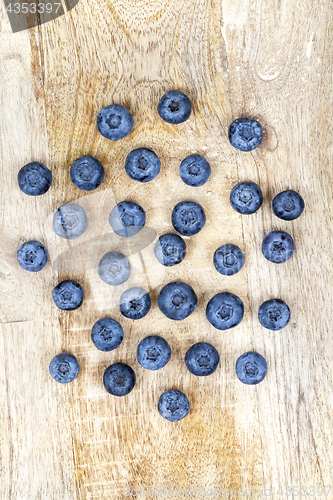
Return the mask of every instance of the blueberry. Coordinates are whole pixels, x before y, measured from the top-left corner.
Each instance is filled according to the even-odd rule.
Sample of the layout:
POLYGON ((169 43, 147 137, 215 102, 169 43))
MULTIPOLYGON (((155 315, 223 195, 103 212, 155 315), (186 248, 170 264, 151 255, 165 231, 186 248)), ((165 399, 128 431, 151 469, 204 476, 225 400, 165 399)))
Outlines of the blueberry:
POLYGON ((109 285, 116 286, 120 285, 129 279, 131 272, 131 268, 130 263, 127 257, 123 254, 119 252, 112 251, 105 254, 101 259, 98 266, 98 273, 100 278, 109 285))
POLYGON ((30 196, 37 196, 45 194, 48 190, 52 182, 52 174, 50 170, 45 166, 41 163, 37 162, 31 162, 20 169, 18 176, 18 181, 19 187, 21 191, 30 196))
POLYGON ((278 263, 284 263, 293 255, 295 247, 292 237, 288 233, 281 231, 273 231, 266 236, 263 241, 262 246, 262 252, 266 259, 271 262, 278 263))
POLYGON ((107 317, 99 320, 93 325, 91 332, 91 337, 92 341, 97 348, 102 351, 110 351, 116 349, 121 343, 124 337, 123 330, 122 326, 115 320, 107 317))
POLYGON ((143 182, 148 182, 154 179, 158 174, 160 170, 161 164, 160 160, 156 154, 152 150, 145 148, 138 148, 130 152, 126 158, 125 167, 126 172, 130 178, 136 181, 143 182))
POLYGON ((230 124, 228 133, 230 142, 232 146, 242 151, 251 151, 257 147, 262 142, 263 136, 263 131, 261 126, 258 121, 250 118, 240 118, 235 120, 230 124))
POLYGON ((89 155, 84 155, 77 159, 73 162, 70 168, 70 176, 71 180, 76 187, 80 189, 89 191, 94 190, 99 187, 102 182, 104 178, 104 169, 101 163, 95 158, 89 155))
POLYGON ((83 301, 84 293, 82 286, 78 283, 72 280, 66 280, 61 282, 55 286, 52 293, 52 297, 56 305, 59 309, 66 310, 74 310, 80 307, 83 301))
POLYGON ((280 219, 289 221, 298 218, 302 213, 304 209, 304 201, 302 197, 295 191, 291 190, 287 190, 280 193, 275 196, 272 203, 273 212, 280 219))
POLYGON ((140 365, 144 368, 151 370, 157 370, 163 368, 170 359, 171 355, 171 349, 168 343, 162 337, 158 336, 150 336, 143 339, 139 344, 137 350, 137 359, 140 365))
POLYGON ((254 385, 260 383, 264 378, 267 372, 267 362, 263 356, 256 352, 246 352, 237 359, 235 367, 237 376, 242 383, 254 385))
POLYGON ((79 372, 79 364, 75 356, 71 354, 67 353, 62 353, 55 356, 51 361, 49 365, 49 371, 51 375, 57 382, 65 384, 70 382, 74 380, 77 376, 79 372))
POLYGON ((114 232, 120 236, 127 237, 133 236, 139 232, 144 226, 146 221, 146 217, 144 209, 136 203, 131 201, 124 201, 117 204, 112 210, 109 216, 109 222, 114 232))
POLYGON ((168 123, 173 124, 178 124, 183 122, 187 120, 191 113, 191 102, 189 98, 183 93, 177 90, 172 90, 163 95, 163 96, 160 100, 158 106, 158 112, 161 118, 168 123))
POLYGON ((224 330, 232 328, 238 325, 242 321, 244 312, 244 305, 241 299, 237 296, 228 292, 223 292, 216 295, 209 300, 206 310, 206 316, 209 322, 216 328, 220 330, 224 330))
POLYGON ((188 317, 194 310, 197 304, 197 297, 192 287, 184 282, 176 281, 177 282, 172 282, 164 286, 161 290, 158 297, 158 306, 163 314, 170 319, 175 320, 182 320, 188 317))
POLYGON ((207 376, 215 372, 219 362, 220 358, 218 352, 215 347, 208 343, 202 342, 193 345, 186 353, 185 358, 185 362, 188 369, 191 373, 197 376, 207 376))
POLYGON ((202 186, 208 179, 211 173, 211 168, 209 164, 206 159, 202 155, 194 154, 187 157, 181 162, 180 169, 180 175, 184 183, 191 186, 196 187, 202 186))
POLYGON ((268 329, 273 330, 279 330, 285 327, 288 323, 291 315, 290 310, 288 306, 283 300, 279 299, 271 299, 261 304, 258 314, 259 320, 262 326, 268 329))
POLYGON ((179 236, 171 233, 167 233, 160 236, 155 245, 154 250, 155 255, 159 262, 163 265, 168 267, 173 266, 182 262, 185 257, 186 253, 186 245, 183 239, 179 236))
POLYGON ((261 206, 263 202, 263 196, 262 192, 260 188, 256 183, 252 182, 240 182, 233 187, 230 194, 230 202, 233 209, 238 212, 245 215, 249 215, 255 213, 261 206))
POLYGON ((151 299, 148 292, 141 288, 137 287, 133 287, 123 292, 120 297, 120 310, 122 314, 126 317, 130 319, 137 320, 143 318, 149 311, 151 307, 151 299))
POLYGON ((237 246, 233 244, 225 244, 217 249, 214 254, 214 265, 217 271, 222 274, 231 276, 235 274, 241 270, 244 264, 244 255, 241 249, 237 246))
POLYGON ((101 135, 113 141, 122 139, 128 135, 132 131, 133 125, 133 116, 125 107, 121 105, 114 104, 105 107, 100 110, 97 117, 97 127, 101 135))
POLYGON ((201 231, 205 224, 206 220, 205 213, 201 205, 195 202, 188 201, 178 202, 174 208, 172 214, 172 223, 175 230, 181 234, 185 236, 191 236, 196 234, 201 231))
POLYGON ((88 226, 88 221, 87 216, 85 210, 81 206, 71 203, 60 206, 55 213, 53 220, 53 230, 59 237, 67 239, 74 239, 79 237, 84 233, 88 226))
POLYGON ((125 396, 131 392, 135 384, 136 379, 135 374, 132 368, 126 364, 122 363, 116 363, 109 366, 105 371, 103 377, 103 383, 105 388, 107 392, 115 396, 125 396))
POLYGON ((158 410, 161 416, 170 421, 175 422, 180 420, 187 416, 190 410, 190 405, 187 396, 183 393, 177 390, 169 390, 164 392, 163 392, 159 399, 158 406, 158 410))
POLYGON ((43 244, 37 241, 27 241, 21 245, 17 251, 17 257, 18 263, 22 269, 33 272, 37 272, 43 269, 48 261, 48 253, 46 249, 43 244))

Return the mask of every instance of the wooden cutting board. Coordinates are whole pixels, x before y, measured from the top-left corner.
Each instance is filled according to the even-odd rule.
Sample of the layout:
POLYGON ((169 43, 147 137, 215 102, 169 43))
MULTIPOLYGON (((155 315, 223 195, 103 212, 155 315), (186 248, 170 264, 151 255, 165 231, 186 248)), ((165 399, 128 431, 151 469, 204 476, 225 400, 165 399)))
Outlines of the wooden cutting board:
MULTIPOLYGON (((208 497, 210 489, 240 498, 240 492, 253 487, 252 498, 286 498, 287 486, 304 486, 302 498, 313 498, 313 488, 332 485, 332 385, 332 141, 332 4, 326 1, 172 0, 81 0, 68 14, 41 26, 13 34, 3 4, 0 9, 0 78, 1 237, 0 288, 1 335, 0 340, 1 498, 25 500, 122 499, 153 491, 150 498, 168 498, 177 489, 196 498, 208 497), (141 321, 126 320, 120 313, 116 301, 127 284, 114 290, 97 278, 97 264, 111 237, 107 214, 114 203, 128 198, 144 206, 153 236, 172 230, 171 213, 174 204, 187 198, 201 203, 208 219, 202 232, 187 240, 187 258, 175 268, 163 269, 153 257, 153 240, 130 257, 135 270, 130 282, 150 289, 153 308, 141 321), (51 235, 50 222, 58 205, 75 200, 86 204, 90 229, 76 244, 64 269, 56 265, 56 258, 73 248, 51 235), (159 311, 156 298, 163 285, 177 279, 190 283, 198 295, 198 306, 190 318, 174 323, 159 311), (206 302, 221 290, 238 294, 246 304, 242 324, 228 331, 216 331, 205 318, 206 302), (115 102, 125 105, 134 116, 133 132, 114 144, 97 133, 96 116, 101 107, 115 102), (69 175, 70 162, 85 153, 98 157, 107 171, 102 185, 89 196, 72 185, 69 175), (129 179, 123 165, 130 150, 140 146, 152 148, 162 160, 161 172, 154 181, 142 185, 129 179), (237 151, 229 144, 227 133, 230 121, 243 115, 258 119, 264 128, 264 143, 250 154, 237 151), (172 347, 172 358, 165 368, 156 372, 145 371, 135 359, 138 341, 151 334, 161 334, 172 347), (19 168, 33 160, 44 162, 53 172, 53 185, 45 195, 35 198, 24 195, 16 185, 19 168), (176 127, 160 120, 156 107, 161 96, 173 87, 183 91, 193 100, 191 119, 176 127), (185 367, 184 354, 197 341, 208 341, 218 349, 221 361, 214 375, 202 378, 192 376, 185 367), (122 322, 126 337, 120 347, 109 353, 98 352, 90 340, 90 330, 95 321, 109 315, 122 322), (136 387, 127 397, 114 398, 103 389, 102 378, 105 368, 118 360, 130 364, 137 375, 136 387), (256 215, 240 216, 228 204, 232 186, 243 179, 259 183, 265 202, 256 215), (264 234, 277 229, 288 231, 295 239, 296 253, 287 263, 278 266, 266 261, 260 250, 264 234), (250 349, 265 356, 269 369, 263 382, 253 387, 240 383, 235 374, 235 359, 250 349), (276 333, 262 328, 257 317, 259 304, 270 298, 283 298, 291 308, 292 319, 286 328, 276 333), (38 274, 24 272, 16 262, 16 249, 29 238, 42 241, 50 252, 50 263, 38 274), (204 155, 213 168, 209 182, 197 189, 184 185, 179 176, 179 162, 192 152, 204 155), (156 408, 161 392, 173 388, 184 391, 190 400, 191 413, 177 424, 163 420, 156 408), (61 279, 75 278, 85 288, 84 304, 74 312, 59 312, 51 298, 52 289, 61 279), (234 277, 222 277, 213 267, 212 257, 216 248, 227 241, 243 248, 247 264, 234 277), (287 223, 272 215, 271 200, 284 189, 296 189, 307 205, 301 218, 287 223), (57 384, 49 375, 48 366, 53 356, 62 351, 74 353, 80 363, 80 375, 70 385, 57 384)), ((333 498, 327 487, 321 498, 333 498)), ((296 488, 289 498, 298 498, 296 488)))

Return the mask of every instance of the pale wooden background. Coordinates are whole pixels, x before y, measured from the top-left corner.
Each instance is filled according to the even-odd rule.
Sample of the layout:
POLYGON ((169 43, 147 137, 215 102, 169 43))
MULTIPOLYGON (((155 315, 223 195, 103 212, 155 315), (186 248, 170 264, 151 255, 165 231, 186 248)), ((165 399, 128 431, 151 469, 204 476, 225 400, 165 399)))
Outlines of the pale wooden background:
POLYGON ((332 15, 332 1, 288 0, 82 0, 69 14, 40 27, 12 35, 3 4, 0 8, 0 143, 1 179, 0 311, 1 315, 0 412, 1 499, 38 500, 123 499, 123 487, 146 488, 216 487, 228 489, 272 487, 272 498, 287 498, 275 493, 279 485, 332 485, 333 406, 332 269, 332 15), (171 209, 179 200, 192 199, 203 204, 207 217, 206 227, 188 242, 188 256, 178 267, 166 270, 152 260, 152 246, 131 258, 135 271, 131 282, 152 288, 153 310, 142 320, 134 323, 120 316, 116 303, 122 288, 112 295, 108 286, 96 278, 96 266, 106 247, 120 248, 122 242, 112 240, 106 217, 112 204, 128 197, 143 205, 147 213, 147 225, 160 234, 171 229, 171 209), (50 264, 37 275, 25 273, 16 263, 16 251, 21 242, 35 238, 47 244, 52 260, 65 249, 49 230, 53 211, 62 203, 80 199, 84 194, 69 183, 69 166, 80 154, 95 154, 105 167, 106 179, 94 195, 79 201, 86 204, 90 225, 73 260, 73 270, 58 271, 50 264), (157 308, 157 295, 163 284, 178 278, 192 284, 200 301, 194 313, 179 324, 166 319, 157 308), (245 303, 245 318, 239 326, 226 332, 216 331, 204 318, 207 299, 223 289, 238 294, 245 303), (99 135, 94 121, 101 106, 116 102, 128 106, 136 123, 129 137, 114 144, 99 135), (132 181, 125 174, 124 161, 129 151, 138 146, 151 147, 163 161, 160 175, 146 186, 132 181), (265 131, 263 145, 251 153, 236 152, 227 141, 228 123, 242 115, 258 118, 265 131), (152 372, 141 369, 135 357, 137 343, 148 334, 162 334, 172 347, 172 359, 162 371, 152 372), (54 182, 46 195, 35 198, 24 196, 17 187, 17 172, 26 162, 41 160, 53 171, 54 182), (210 341, 220 352, 221 362, 214 375, 203 379, 190 375, 182 360, 188 348, 196 341, 210 341), (193 101, 193 113, 188 121, 178 126, 167 125, 157 116, 157 103, 165 91, 175 88, 185 91, 193 101), (259 182, 264 194, 264 205, 256 215, 242 217, 232 210, 227 199, 232 186, 241 179, 259 182), (117 360, 129 363, 137 374, 137 386, 126 398, 112 398, 102 387, 103 369, 117 360), (122 322, 126 336, 120 347, 111 353, 100 353, 90 341, 90 329, 96 320, 108 314, 122 322), (296 253, 285 265, 267 263, 259 249, 264 233, 277 229, 288 230, 295 240, 296 253), (267 358, 269 370, 262 384, 251 387, 239 383, 233 367, 238 356, 248 350, 256 350, 267 358), (292 311, 291 323, 283 330, 275 333, 262 328, 256 316, 260 302, 277 296, 287 301, 292 311), (175 425, 166 421, 156 412, 159 394, 170 387, 185 391, 191 403, 191 415, 175 425), (180 161, 190 153, 203 153, 212 166, 211 179, 197 190, 184 185, 177 174, 180 161), (212 252, 224 242, 236 243, 245 250, 246 266, 234 277, 223 277, 212 268, 212 252), (85 300, 80 310, 60 313, 51 300, 51 291, 58 281, 72 276, 84 286, 85 300), (290 187, 302 193, 307 208, 300 219, 285 223, 274 216, 269 206, 275 194, 290 187), (63 350, 77 355, 81 368, 78 378, 66 387, 55 383, 48 374, 50 358, 63 350))

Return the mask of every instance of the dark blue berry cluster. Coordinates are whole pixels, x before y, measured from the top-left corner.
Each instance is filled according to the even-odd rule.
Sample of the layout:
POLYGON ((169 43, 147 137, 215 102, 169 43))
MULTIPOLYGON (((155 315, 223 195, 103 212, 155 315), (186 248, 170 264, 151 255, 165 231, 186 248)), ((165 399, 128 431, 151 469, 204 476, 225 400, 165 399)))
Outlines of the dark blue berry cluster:
MULTIPOLYGON (((206 215, 203 207, 195 201, 185 200, 176 204, 172 210, 171 223, 178 234, 166 233, 159 236, 154 248, 155 257, 161 265, 168 267, 180 264, 186 258, 186 245, 182 236, 193 237, 205 227, 206 215)), ((175 321, 184 320, 195 311, 198 301, 196 293, 190 284, 179 281, 173 281, 163 286, 158 295, 158 308, 168 319, 175 321)), ((244 314, 244 305, 242 299, 226 290, 211 297, 206 306, 206 319, 217 330, 228 330, 240 324, 244 314)), ((111 210, 109 217, 109 223, 113 231, 121 237, 129 238, 139 233, 146 224, 146 212, 140 205, 130 200, 122 200, 111 210)), ((123 105, 113 104, 101 109, 97 117, 97 128, 102 136, 112 141, 118 141, 129 135, 135 123, 132 114, 123 105)), ((79 238, 88 228, 88 219, 84 208, 75 203, 68 203, 59 207, 53 216, 53 229, 57 236, 67 239, 79 238)), ((125 162, 125 171, 132 180, 143 183, 153 181, 160 172, 161 162, 155 152, 148 148, 142 147, 130 151, 125 162)), ((142 339, 137 347, 137 360, 140 366, 148 370, 158 370, 163 368, 171 359, 171 347, 165 339, 157 334, 142 339)), ((102 165, 94 156, 84 155, 73 161, 70 168, 71 182, 80 190, 91 191, 97 189, 102 183, 105 173, 102 165)), ((251 118, 241 117, 230 123, 228 135, 231 145, 242 152, 250 152, 260 145, 263 139, 263 131, 259 122, 251 118)), ((190 346, 184 357, 185 365, 191 374, 202 377, 212 375, 217 369, 220 359, 217 349, 207 342, 200 342, 190 346)), ((100 279, 111 286, 118 286, 126 282, 131 274, 131 263, 125 255, 112 249, 100 259, 97 270, 100 279)), ((18 173, 18 183, 21 190, 29 196, 39 196, 47 193, 52 181, 52 172, 41 163, 33 162, 24 166, 18 173)), ((245 181, 235 184, 230 193, 230 204, 233 209, 243 215, 255 214, 263 204, 263 193, 255 182, 245 181)), ((167 123, 173 125, 182 123, 190 117, 192 107, 190 98, 178 90, 171 90, 162 97, 158 105, 158 114, 167 123)), ((105 317, 96 321, 91 330, 91 339, 96 348, 106 353, 119 347, 124 337, 123 326, 113 318, 105 317)), ((136 382, 135 373, 129 365, 119 362, 110 365, 104 372, 103 383, 107 392, 115 396, 125 396, 131 392, 136 382)), ((139 287, 132 287, 122 292, 119 302, 119 310, 124 317, 131 320, 139 320, 147 315, 151 308, 151 298, 148 291, 139 287)), ((274 263, 285 263, 294 253, 294 243, 292 237, 284 231, 274 231, 266 235, 262 243, 262 252, 266 259, 274 263)), ((237 359, 235 369, 238 379, 245 384, 259 384, 267 373, 267 362, 258 352, 246 352, 237 359)), ((245 260, 243 251, 236 244, 224 243, 215 252, 212 258, 215 269, 224 276, 232 276, 243 269, 245 260)), ((282 299, 270 299, 261 304, 258 313, 259 321, 263 327, 273 331, 280 330, 288 324, 291 314, 288 306, 282 299)), ((184 183, 192 187, 200 187, 207 182, 211 174, 211 168, 207 160, 199 154, 191 154, 180 163, 179 174, 184 183)), ((183 419, 190 412, 190 404, 186 394, 173 389, 164 391, 158 402, 158 411, 166 419, 173 422, 183 419)), ((52 291, 52 297, 56 306, 63 311, 71 311, 80 307, 84 298, 83 287, 75 281, 68 279, 57 284, 52 291)), ((48 262, 48 253, 44 245, 37 241, 27 241, 20 246, 17 252, 18 263, 25 271, 40 272, 48 262)), ((304 201, 296 191, 288 190, 276 195, 272 203, 273 213, 282 220, 288 221, 296 219, 304 211, 304 201)), ((50 363, 49 370, 53 378, 60 383, 68 383, 75 379, 79 372, 79 364, 74 354, 62 353, 55 356, 50 363)))

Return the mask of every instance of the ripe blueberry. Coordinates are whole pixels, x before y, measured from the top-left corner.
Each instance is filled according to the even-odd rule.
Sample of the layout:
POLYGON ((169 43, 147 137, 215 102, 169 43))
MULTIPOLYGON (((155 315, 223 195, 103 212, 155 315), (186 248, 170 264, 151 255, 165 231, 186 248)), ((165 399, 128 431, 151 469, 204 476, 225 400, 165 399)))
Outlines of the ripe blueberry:
POLYGON ((100 110, 97 117, 97 127, 101 135, 113 141, 122 139, 128 135, 131 131, 133 127, 133 117, 131 113, 123 106, 118 104, 114 104, 105 107, 100 110))
POLYGON ((122 314, 126 317, 130 319, 137 320, 143 318, 149 311, 151 307, 151 299, 148 292, 141 288, 137 287, 133 287, 123 292, 120 297, 120 310, 122 314))
POLYGON ((158 106, 158 112, 161 118, 168 123, 174 124, 178 124, 183 122, 187 120, 191 113, 191 102, 189 98, 183 93, 177 90, 172 90, 163 95, 163 96, 160 100, 158 106))
POLYGON ((106 391, 112 395, 117 396, 124 396, 131 392, 135 384, 136 379, 135 374, 132 368, 126 364, 122 363, 116 363, 109 366, 105 371, 103 377, 103 383, 106 391))
POLYGON ((163 392, 159 399, 158 406, 158 410, 160 415, 171 422, 175 422, 180 420, 187 416, 190 410, 190 405, 187 396, 183 393, 177 390, 168 390, 163 392))
POLYGON ((53 220, 53 230, 59 237, 67 239, 74 239, 79 237, 84 233, 88 226, 88 221, 87 216, 85 210, 81 206, 71 203, 60 206, 55 213, 53 220))
POLYGON ((172 282, 164 286, 161 290, 158 297, 158 306, 163 314, 170 319, 175 320, 182 320, 188 317, 194 310, 197 304, 197 297, 192 287, 184 282, 176 281, 177 282, 172 282))
POLYGON ((214 265, 217 271, 222 274, 231 276, 235 274, 241 270, 244 264, 244 255, 241 249, 237 246, 233 244, 225 244, 217 249, 214 254, 214 265))
POLYGON ((124 337, 123 330, 122 326, 115 320, 107 317, 99 320, 93 325, 91 332, 91 338, 94 344, 99 350, 104 351, 110 351, 116 349, 121 343, 124 337))
POLYGON ((279 330, 285 327, 288 323, 290 319, 291 314, 290 310, 288 306, 283 300, 279 299, 272 299, 262 303, 259 308, 258 315, 261 325, 268 329, 273 330, 279 330))
POLYGON ((256 183, 252 182, 240 182, 233 187, 230 194, 230 202, 233 209, 238 212, 242 214, 247 215, 255 213, 261 206, 263 202, 263 196, 262 192, 260 188, 256 183))
POLYGON ((220 358, 218 352, 215 347, 208 343, 202 342, 193 345, 187 352, 185 356, 185 362, 188 369, 191 373, 197 376, 207 376, 215 372, 219 362, 220 358))
POLYGON ((272 206, 274 214, 281 219, 289 221, 298 218, 302 213, 304 209, 304 201, 302 197, 295 191, 291 190, 287 190, 280 193, 275 196, 272 203, 272 206))
POLYGON ((18 181, 19 187, 21 191, 30 196, 37 196, 45 194, 48 190, 52 182, 52 174, 50 170, 45 166, 41 163, 37 162, 31 162, 20 169, 18 176, 18 181))
POLYGON ((123 254, 119 252, 112 251, 105 254, 101 259, 98 266, 98 273, 100 278, 109 285, 116 286, 120 285, 129 279, 131 272, 131 268, 130 263, 127 257, 123 254))
POLYGON ((267 372, 267 362, 263 356, 256 352, 246 352, 237 359, 235 367, 237 376, 240 381, 245 384, 250 384, 252 385, 260 383, 264 378, 267 372))
POLYGON ((70 168, 70 176, 71 180, 76 187, 80 189, 89 191, 94 190, 99 187, 102 182, 104 178, 104 169, 101 163, 95 158, 89 155, 85 155, 75 160, 74 160, 70 168))
POLYGON ((74 355, 67 353, 62 353, 55 356, 51 361, 49 365, 49 371, 51 375, 57 382, 62 383, 68 383, 74 380, 77 376, 79 372, 79 364, 76 357, 74 355))
POLYGON ((143 182, 148 182, 154 179, 158 174, 160 170, 161 164, 160 160, 156 154, 152 150, 145 148, 138 148, 130 152, 126 158, 125 167, 126 172, 130 178, 136 181, 143 182))
POLYGON ((232 146, 242 151, 251 151, 257 147, 262 142, 263 136, 263 131, 261 126, 258 121, 250 118, 240 118, 235 120, 230 124, 228 133, 230 142, 232 146))
POLYGON ((46 249, 43 244, 37 241, 27 241, 21 245, 17 251, 17 257, 18 263, 20 267, 27 271, 36 272, 42 270, 48 261, 48 253, 46 249))
POLYGON ((216 295, 209 300, 206 310, 206 316, 209 322, 216 328, 220 330, 224 330, 232 328, 238 325, 242 321, 244 312, 244 305, 241 299, 237 296, 228 292, 223 292, 216 295))
POLYGON ((180 169, 180 175, 184 183, 191 186, 196 187, 202 186, 208 179, 211 173, 211 168, 209 164, 206 159, 202 155, 194 154, 187 157, 181 162, 180 169))
POLYGON ((171 349, 168 343, 162 337, 158 336, 150 336, 143 339, 139 344, 137 348, 137 359, 140 365, 144 368, 151 370, 157 370, 163 368, 170 359, 171 355, 171 349))
POLYGON ((66 310, 74 310, 80 307, 83 301, 84 293, 82 286, 78 283, 72 280, 66 280, 61 282, 55 286, 52 293, 52 297, 56 305, 59 309, 66 310))
POLYGON ((201 231, 205 224, 206 220, 205 213, 201 205, 195 202, 188 201, 178 202, 174 208, 172 214, 172 223, 175 230, 181 234, 185 236, 191 236, 196 234, 201 231))
POLYGON ((167 233, 160 236, 155 245, 154 250, 155 255, 159 262, 163 265, 168 267, 173 266, 180 263, 185 258, 186 252, 186 245, 183 239, 179 236, 171 233, 167 233))
POLYGON ((274 263, 284 263, 293 255, 295 247, 292 237, 288 233, 281 231, 273 231, 266 236, 263 241, 262 246, 262 252, 266 259, 274 263))
POLYGON ((131 201, 124 201, 117 204, 112 210, 109 216, 109 222, 114 232, 120 236, 127 237, 133 236, 139 232, 145 224, 146 220, 146 217, 144 209, 136 203, 131 201))

